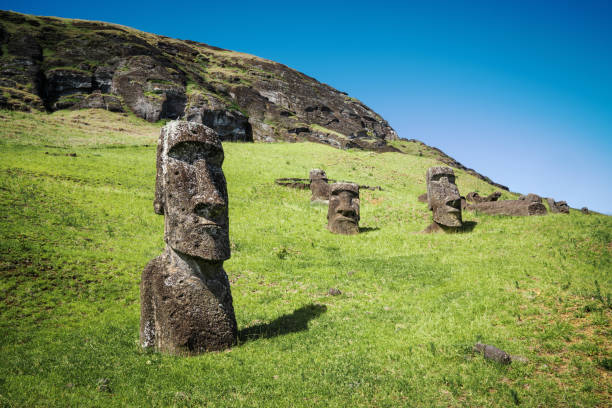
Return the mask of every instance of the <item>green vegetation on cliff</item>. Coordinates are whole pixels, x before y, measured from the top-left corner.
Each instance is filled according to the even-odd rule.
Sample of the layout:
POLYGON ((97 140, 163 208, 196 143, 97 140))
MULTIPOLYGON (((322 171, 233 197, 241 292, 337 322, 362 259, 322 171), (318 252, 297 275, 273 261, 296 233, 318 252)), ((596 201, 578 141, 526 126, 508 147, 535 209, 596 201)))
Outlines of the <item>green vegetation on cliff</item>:
MULTIPOLYGON (((432 219, 429 210, 416 198, 425 191, 424 171, 438 162, 424 155, 340 150, 313 143, 245 144, 225 143, 225 172, 229 188, 232 258, 226 262, 240 333, 240 344, 229 351, 185 358, 143 352, 138 344, 140 274, 145 264, 163 250, 163 217, 154 214, 155 143, 161 124, 150 124, 132 116, 97 110, 55 112, 51 115, 0 111, 0 353, 0 406, 200 406, 350 406, 607 406, 612 396, 611 369, 612 217, 577 213, 515 218, 463 213, 471 230, 457 235, 419 235, 432 219), (310 205, 308 191, 287 189, 273 184, 278 177, 305 177, 312 167, 325 168, 329 177, 382 186, 382 191, 361 191, 362 233, 356 236, 335 236, 326 230, 326 206, 310 205), (530 362, 501 366, 470 352, 476 341, 494 345, 510 353, 527 357, 530 362), (338 288, 342 295, 328 296, 329 288, 338 288)), ((494 187, 458 169, 457 182, 461 192, 492 193, 494 187)))

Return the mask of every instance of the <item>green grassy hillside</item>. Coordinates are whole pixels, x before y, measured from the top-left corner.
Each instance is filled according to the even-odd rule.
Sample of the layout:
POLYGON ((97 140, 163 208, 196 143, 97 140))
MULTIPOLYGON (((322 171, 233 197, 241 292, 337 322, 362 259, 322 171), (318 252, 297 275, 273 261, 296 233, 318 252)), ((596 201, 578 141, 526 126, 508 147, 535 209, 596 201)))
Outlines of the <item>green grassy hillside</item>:
MULTIPOLYGON (((0 406, 247 406, 377 406, 609 406, 612 396, 612 308, 612 217, 572 212, 541 217, 509 218, 463 213, 472 231, 453 235, 419 235, 430 222, 430 212, 416 197, 425 191, 424 174, 436 161, 416 155, 337 150, 318 144, 224 144, 226 155, 224 167, 229 187, 232 258, 224 264, 230 278, 241 343, 229 351, 186 358, 143 352, 138 344, 140 274, 145 264, 162 251, 163 217, 154 214, 155 142, 161 125, 103 111, 63 111, 48 115, 0 111, 0 406), (325 169, 329 177, 382 186, 383 191, 361 191, 362 233, 356 236, 335 236, 326 230, 326 206, 310 205, 308 191, 286 189, 273 184, 278 177, 305 177, 314 166, 325 169), (510 353, 527 357, 529 363, 500 366, 470 352, 476 341, 495 345, 510 353), (341 290, 340 296, 328 296, 331 287, 341 290)), ((459 191, 489 194, 495 188, 461 171, 456 171, 459 191)))

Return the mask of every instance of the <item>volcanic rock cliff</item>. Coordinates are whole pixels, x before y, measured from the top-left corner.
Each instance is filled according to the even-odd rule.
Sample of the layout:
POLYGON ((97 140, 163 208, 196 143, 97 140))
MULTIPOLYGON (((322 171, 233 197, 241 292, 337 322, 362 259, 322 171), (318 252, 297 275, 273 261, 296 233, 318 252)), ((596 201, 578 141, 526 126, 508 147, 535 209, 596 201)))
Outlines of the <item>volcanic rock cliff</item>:
POLYGON ((127 27, 108 23, 27 15, 0 10, 0 108, 19 110, 46 110, 100 108, 112 111, 129 111, 148 121, 181 118, 202 123, 215 129, 224 140, 272 142, 281 140, 321 142, 339 148, 359 148, 378 151, 418 151, 419 155, 431 156, 503 188, 439 151, 414 140, 400 142, 396 133, 382 117, 358 100, 325 84, 276 62, 187 40, 179 40, 143 32, 127 27))

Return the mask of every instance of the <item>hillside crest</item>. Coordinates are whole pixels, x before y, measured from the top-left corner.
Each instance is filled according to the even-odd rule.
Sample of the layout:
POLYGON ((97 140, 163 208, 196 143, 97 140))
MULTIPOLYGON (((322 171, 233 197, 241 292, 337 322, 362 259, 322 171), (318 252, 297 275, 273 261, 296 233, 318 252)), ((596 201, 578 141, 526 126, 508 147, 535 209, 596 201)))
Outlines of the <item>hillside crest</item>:
POLYGON ((464 166, 442 152, 417 141, 400 139, 387 121, 360 101, 319 81, 279 63, 189 40, 179 40, 109 23, 28 15, 0 10, 0 108, 15 110, 28 110, 54 111, 63 109, 101 108, 117 112, 130 112, 150 122, 180 118, 205 124, 215 129, 224 140, 265 142, 286 141, 312 141, 343 149, 356 148, 377 151, 400 151, 435 158, 453 167, 461 169, 500 188, 507 188, 464 166))

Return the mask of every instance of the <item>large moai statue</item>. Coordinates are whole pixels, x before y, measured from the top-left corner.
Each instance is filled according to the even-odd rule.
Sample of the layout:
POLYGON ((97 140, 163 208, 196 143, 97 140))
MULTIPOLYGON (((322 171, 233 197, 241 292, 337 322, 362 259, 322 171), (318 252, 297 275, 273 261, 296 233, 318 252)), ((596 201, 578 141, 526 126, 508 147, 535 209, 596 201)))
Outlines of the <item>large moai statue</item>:
POLYGON ((236 343, 237 328, 228 278, 223 268, 223 261, 230 258, 230 250, 228 228, 228 197, 225 178, 221 167, 224 157, 222 146, 217 133, 206 126, 192 122, 172 121, 162 128, 157 150, 157 173, 154 208, 156 213, 165 215, 164 239, 166 244, 164 252, 145 267, 140 285, 141 299, 140 342, 143 347, 153 347, 159 351, 175 354, 195 354, 206 351, 226 349, 236 343))
POLYGON ((310 183, 311 197, 311 201, 316 202, 326 202, 329 200, 330 190, 330 186, 328 183, 328 179, 325 171, 318 169, 314 169, 309 172, 310 183))
POLYGON ((463 226, 461 210, 461 197, 458 189, 455 183, 455 176, 453 170, 448 167, 430 167, 427 171, 426 175, 428 204, 433 213, 433 223, 424 232, 434 232, 439 231, 454 232, 459 230, 463 226))
POLYGON ((328 228, 331 232, 341 234, 359 234, 360 209, 359 190, 359 185, 354 183, 344 182, 339 182, 331 185, 330 189, 328 213, 328 228))

